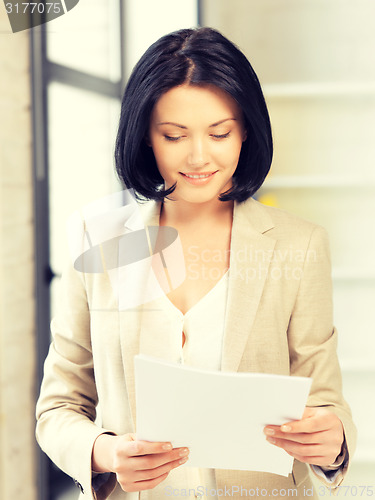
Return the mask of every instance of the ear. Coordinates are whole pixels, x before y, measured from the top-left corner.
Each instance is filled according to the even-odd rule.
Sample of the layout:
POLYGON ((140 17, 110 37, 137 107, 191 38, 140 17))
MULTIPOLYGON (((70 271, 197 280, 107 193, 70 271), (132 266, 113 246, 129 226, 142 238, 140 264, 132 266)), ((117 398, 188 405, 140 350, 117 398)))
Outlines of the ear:
POLYGON ((242 142, 245 142, 247 139, 247 129, 244 129, 242 138, 242 142))

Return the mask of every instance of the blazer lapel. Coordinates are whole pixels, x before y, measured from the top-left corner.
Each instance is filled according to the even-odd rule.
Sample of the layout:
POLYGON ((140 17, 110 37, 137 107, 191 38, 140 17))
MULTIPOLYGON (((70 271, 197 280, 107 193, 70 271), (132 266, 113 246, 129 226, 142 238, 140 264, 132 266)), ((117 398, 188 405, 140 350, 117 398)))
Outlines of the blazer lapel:
MULTIPOLYGON (((134 356, 140 353, 141 326, 142 322, 142 314, 143 304, 132 309, 119 312, 120 322, 120 340, 124 371, 130 409, 134 427, 136 427, 136 408, 135 387, 134 356)), ((143 221, 145 227, 159 225, 160 203, 151 201, 143 205, 139 205, 143 221)))
POLYGON ((265 234, 270 229, 275 226, 260 204, 252 199, 235 205, 234 210, 231 243, 230 270, 226 322, 225 327, 221 370, 226 371, 237 371, 254 321, 265 283, 268 269, 276 241, 265 234))

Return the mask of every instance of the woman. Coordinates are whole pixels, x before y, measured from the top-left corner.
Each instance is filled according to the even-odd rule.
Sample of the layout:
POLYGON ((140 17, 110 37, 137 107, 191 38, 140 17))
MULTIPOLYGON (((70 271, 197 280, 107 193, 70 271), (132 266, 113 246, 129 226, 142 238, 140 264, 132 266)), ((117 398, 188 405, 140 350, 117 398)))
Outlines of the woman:
POLYGON ((117 171, 125 186, 134 190, 138 197, 151 200, 142 207, 144 225, 172 226, 179 232, 187 278, 170 292, 143 305, 119 313, 107 274, 80 273, 69 268, 63 280, 63 302, 59 316, 52 323, 54 340, 45 367, 45 374, 37 409, 37 436, 42 447, 64 471, 76 478, 86 498, 163 498, 167 495, 212 498, 238 495, 245 488, 250 496, 284 497, 289 489, 293 496, 314 496, 308 469, 330 489, 340 485, 354 449, 355 431, 348 406, 342 398, 340 372, 336 354, 336 332, 332 324, 332 297, 328 243, 324 229, 278 209, 265 207, 251 198, 263 183, 272 162, 272 139, 269 117, 258 79, 244 55, 228 40, 212 28, 179 31, 163 37, 148 49, 133 71, 124 94, 116 150, 117 171), (189 460, 187 448, 172 449, 171 443, 154 443, 135 440, 135 413, 133 357, 139 352, 212 369, 299 375, 314 378, 307 406, 302 420, 264 428, 265 440, 284 449, 295 458, 293 471, 288 478, 266 473, 180 467, 189 460), (103 424, 94 423, 98 401, 103 424))

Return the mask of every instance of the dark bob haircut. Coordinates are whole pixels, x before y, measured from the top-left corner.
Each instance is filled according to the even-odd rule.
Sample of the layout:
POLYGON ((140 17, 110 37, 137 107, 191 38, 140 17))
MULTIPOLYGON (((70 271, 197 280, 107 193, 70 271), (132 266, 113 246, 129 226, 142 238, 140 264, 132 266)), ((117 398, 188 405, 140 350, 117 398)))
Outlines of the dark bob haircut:
POLYGON ((252 196, 262 184, 271 166, 273 151, 271 127, 267 108, 258 78, 246 57, 235 45, 213 28, 204 27, 195 29, 183 29, 164 36, 150 46, 133 70, 123 96, 119 127, 116 141, 115 154, 116 169, 119 177, 126 187, 134 189, 138 198, 161 200, 173 192, 175 185, 164 191, 164 181, 158 170, 152 149, 146 142, 151 112, 158 99, 171 88, 185 84, 197 86, 213 85, 228 93, 238 104, 242 110, 248 137, 242 147, 237 167, 233 177, 233 187, 221 195, 219 199, 223 201, 232 200, 243 201, 252 196))

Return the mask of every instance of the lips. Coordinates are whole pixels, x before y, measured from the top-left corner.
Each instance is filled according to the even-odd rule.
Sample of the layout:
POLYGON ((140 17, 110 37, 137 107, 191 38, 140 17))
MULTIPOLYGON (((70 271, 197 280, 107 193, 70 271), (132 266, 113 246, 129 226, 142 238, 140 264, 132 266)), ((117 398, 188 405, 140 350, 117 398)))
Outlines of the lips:
POLYGON ((180 172, 181 175, 184 181, 189 184, 195 186, 203 186, 209 183, 210 183, 214 176, 218 171, 213 171, 215 172, 203 172, 199 173, 191 172, 185 172, 187 173, 180 172))
POLYGON ((200 174, 194 173, 186 173, 180 172, 183 176, 188 178, 191 179, 204 179, 210 177, 216 173, 216 170, 215 172, 211 172, 199 173, 200 174))

